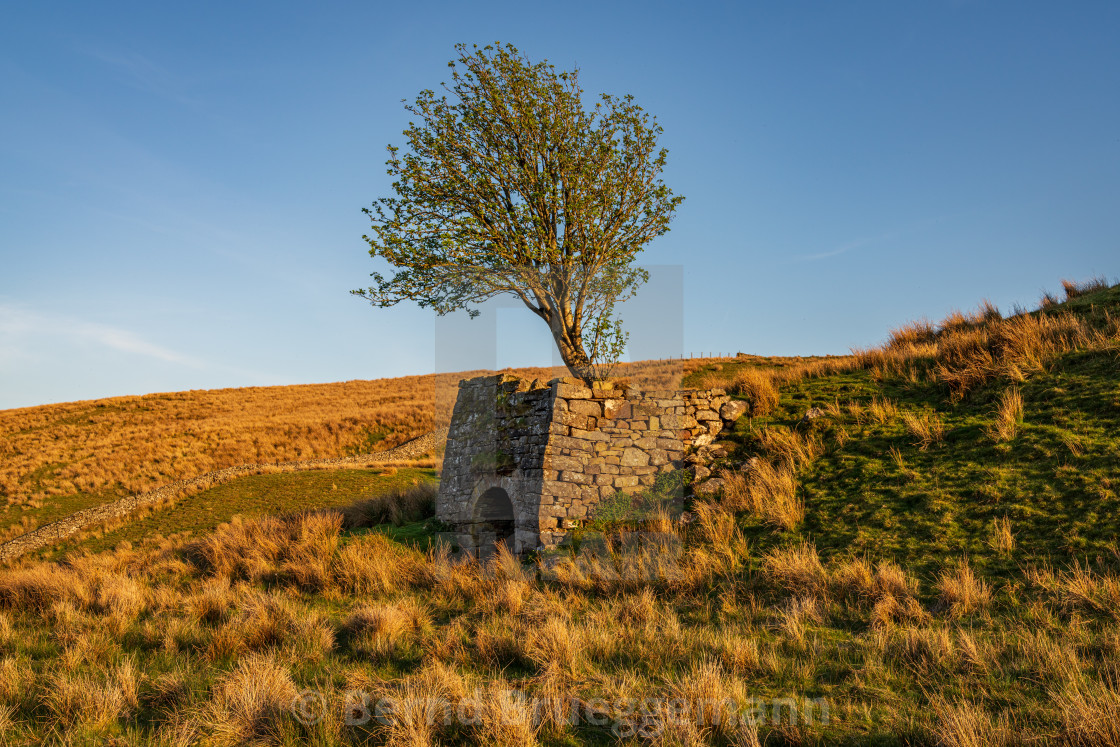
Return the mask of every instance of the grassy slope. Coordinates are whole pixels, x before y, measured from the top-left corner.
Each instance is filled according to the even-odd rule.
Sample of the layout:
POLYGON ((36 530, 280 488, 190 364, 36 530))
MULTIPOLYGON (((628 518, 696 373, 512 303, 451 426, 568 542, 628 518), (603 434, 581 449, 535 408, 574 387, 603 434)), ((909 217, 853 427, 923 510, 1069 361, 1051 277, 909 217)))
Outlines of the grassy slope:
POLYGON ((182 499, 170 508, 154 511, 114 529, 60 545, 43 556, 58 559, 73 551, 99 552, 113 548, 123 541, 138 544, 146 540, 183 533, 196 537, 207 535, 220 525, 236 516, 252 518, 268 515, 284 515, 303 511, 346 506, 378 494, 436 478, 433 469, 404 469, 387 471, 373 467, 369 469, 319 470, 246 476, 182 499))
MULTIPOLYGON (((817 545, 823 554, 870 553, 930 574, 955 557, 966 555, 979 567, 997 573, 1012 572, 1023 555, 1007 559, 989 545, 994 521, 1009 519, 1019 551, 1037 562, 1048 558, 1058 563, 1116 557, 1120 498, 1120 353, 1116 348, 1062 355, 1048 370, 1035 373, 1019 386, 1025 407, 1017 438, 1001 444, 987 434, 1000 396, 1010 383, 996 380, 954 404, 943 387, 928 381, 875 380, 871 371, 862 370, 800 380, 784 386, 779 406, 770 416, 740 422, 734 439, 741 458, 754 452, 752 430, 774 425, 794 428, 808 408, 840 405, 841 414, 814 421, 811 429, 822 434, 829 449, 800 476, 807 516, 799 534, 817 545), (883 425, 846 411, 850 401, 865 406, 884 398, 896 403, 900 411, 936 413, 945 426, 944 441, 923 448, 899 417, 883 425), (846 438, 842 446, 835 441, 840 430, 846 438)), ((1082 313, 1092 307, 1120 313, 1120 286, 1070 301, 1065 307, 1082 313)), ((741 363, 699 370, 686 384, 713 375, 731 380, 741 363)))

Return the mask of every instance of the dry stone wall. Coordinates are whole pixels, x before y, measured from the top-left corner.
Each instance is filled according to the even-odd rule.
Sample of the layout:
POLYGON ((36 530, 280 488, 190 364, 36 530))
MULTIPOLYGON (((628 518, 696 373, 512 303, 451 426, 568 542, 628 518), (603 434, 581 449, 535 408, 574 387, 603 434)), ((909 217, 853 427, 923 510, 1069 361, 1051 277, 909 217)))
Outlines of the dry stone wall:
POLYGON ((497 541, 505 541, 515 553, 554 547, 604 499, 621 492, 643 491, 654 485, 659 473, 682 467, 686 452, 709 443, 746 410, 742 404, 731 400, 723 390, 639 391, 603 383, 592 388, 564 379, 528 382, 506 374, 463 381, 452 417, 436 515, 455 530, 450 539, 472 554, 487 554, 497 541))
POLYGON ((143 508, 158 507, 240 477, 267 472, 359 467, 383 462, 413 460, 428 454, 436 453, 446 438, 446 429, 438 429, 386 451, 348 457, 296 461, 273 464, 251 464, 225 468, 168 484, 148 492, 131 496, 109 503, 81 510, 0 544, 0 562, 12 560, 26 553, 56 544, 90 527, 122 519, 143 508))

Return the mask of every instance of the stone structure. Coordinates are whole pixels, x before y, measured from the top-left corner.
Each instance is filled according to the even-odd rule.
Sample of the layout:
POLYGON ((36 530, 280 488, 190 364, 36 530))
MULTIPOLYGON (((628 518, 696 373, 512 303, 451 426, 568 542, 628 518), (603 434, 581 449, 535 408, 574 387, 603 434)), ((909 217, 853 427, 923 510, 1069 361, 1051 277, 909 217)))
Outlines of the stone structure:
POLYGON ((603 499, 622 491, 630 493, 652 487, 658 474, 680 467, 688 450, 710 444, 721 430, 743 414, 746 406, 729 398, 723 390, 639 391, 608 385, 591 389, 567 379, 531 382, 504 374, 462 381, 450 424, 436 511, 439 519, 453 527, 453 539, 461 549, 476 555, 487 555, 502 541, 516 554, 555 547, 603 499))

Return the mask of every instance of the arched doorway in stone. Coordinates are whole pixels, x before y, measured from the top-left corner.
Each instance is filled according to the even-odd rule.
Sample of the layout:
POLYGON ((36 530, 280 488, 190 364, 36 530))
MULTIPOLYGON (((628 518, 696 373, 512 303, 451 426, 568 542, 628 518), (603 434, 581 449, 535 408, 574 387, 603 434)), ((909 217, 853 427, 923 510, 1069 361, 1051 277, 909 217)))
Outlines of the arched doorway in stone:
POLYGON ((485 558, 493 552, 497 543, 504 543, 512 553, 515 549, 514 541, 515 529, 515 512, 509 493, 501 485, 495 485, 484 490, 476 499, 473 514, 473 528, 480 559, 485 558))

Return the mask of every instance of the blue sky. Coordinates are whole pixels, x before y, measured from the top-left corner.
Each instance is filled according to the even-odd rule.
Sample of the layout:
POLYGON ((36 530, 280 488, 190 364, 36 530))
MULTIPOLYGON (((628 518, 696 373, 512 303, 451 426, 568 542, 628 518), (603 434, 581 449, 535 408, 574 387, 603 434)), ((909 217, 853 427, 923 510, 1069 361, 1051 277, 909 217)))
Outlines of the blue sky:
MULTIPOLYGON (((400 101, 445 80, 455 42, 505 41, 561 67, 579 66, 587 92, 630 93, 663 124, 670 155, 665 180, 686 199, 669 234, 650 245, 642 262, 683 267, 683 334, 665 345, 690 351, 740 350, 765 354, 840 353, 881 340, 891 325, 979 302, 1032 304, 1063 277, 1120 276, 1120 5, 1113 2, 907 2, 669 3, 616 1, 589 3, 8 3, 0 21, 0 408, 151 391, 346 380, 429 372, 436 360, 433 316, 416 308, 372 309, 348 294, 376 268, 361 238, 368 225, 360 209, 389 191, 384 152, 408 122, 400 101)), ((547 363, 550 353, 542 322, 506 309, 499 316, 498 365, 547 363)))

